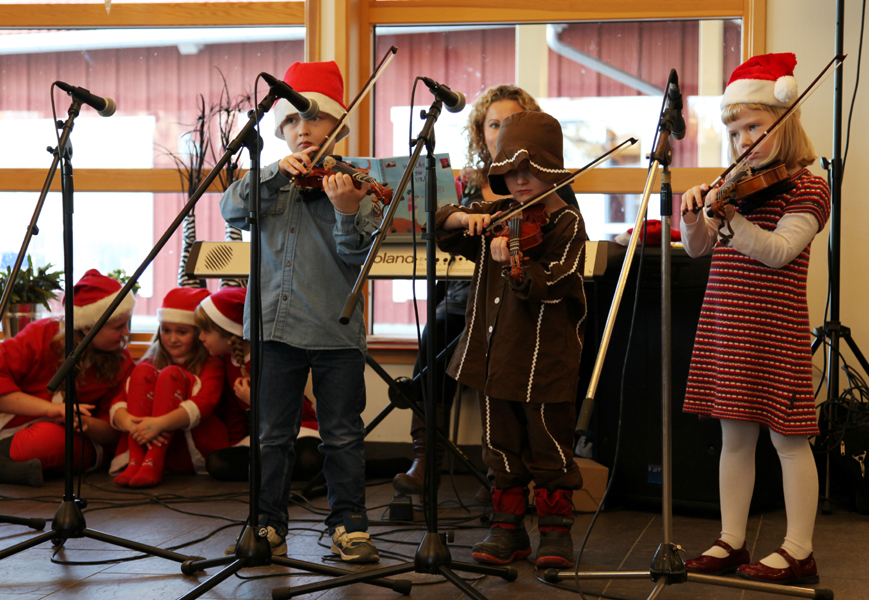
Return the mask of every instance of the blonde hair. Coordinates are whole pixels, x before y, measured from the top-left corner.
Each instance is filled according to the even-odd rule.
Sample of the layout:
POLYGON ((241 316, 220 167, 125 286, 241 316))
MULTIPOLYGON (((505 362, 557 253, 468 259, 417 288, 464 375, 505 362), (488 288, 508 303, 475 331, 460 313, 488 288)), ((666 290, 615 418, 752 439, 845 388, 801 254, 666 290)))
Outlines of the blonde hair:
POLYGON ((242 337, 228 331, 213 321, 201 305, 195 309, 194 318, 197 326, 203 331, 207 333, 215 331, 222 337, 230 340, 232 347, 232 353, 235 360, 241 368, 242 377, 249 377, 245 366, 246 358, 242 337))
POLYGON ((493 160, 486 145, 484 133, 485 119, 488 109, 493 103, 504 100, 513 100, 527 111, 541 111, 540 107, 534 98, 523 89, 513 85, 499 85, 488 89, 478 97, 469 115, 468 121, 463 130, 468 139, 467 157, 468 161, 467 166, 474 170, 469 177, 469 186, 480 188, 486 183, 486 177, 493 160))
MULTIPOLYGON (((194 375, 198 375, 202 366, 209 358, 209 353, 205 347, 199 339, 199 328, 195 325, 188 325, 193 328, 194 342, 193 347, 189 353, 183 357, 181 363, 186 370, 194 375)), ((171 365, 177 364, 162 344, 161 335, 162 321, 151 343, 143 356, 143 360, 148 360, 159 370, 171 365)))
MULTIPOLYGON (((800 119, 801 109, 797 108, 791 116, 782 125, 777 131, 772 142, 766 142, 772 145, 769 153, 770 163, 783 162, 789 170, 799 167, 806 167, 814 163, 817 157, 813 144, 802 126, 800 119)), ((745 110, 760 110, 770 113, 777 119, 786 111, 786 107, 776 107, 760 104, 749 103, 743 104, 726 105, 722 110, 722 121, 726 126, 739 119, 745 110)), ((735 161, 740 155, 730 140, 730 158, 731 162, 735 161)))
MULTIPOLYGON (((98 381, 106 383, 115 383, 121 370, 121 366, 126 358, 123 350, 128 342, 128 338, 118 351, 105 351, 97 349, 92 343, 86 348, 81 358, 74 367, 76 388, 81 384, 86 373, 92 369, 95 377, 98 381)), ((65 360, 65 321, 59 320, 59 332, 51 340, 50 347, 57 359, 58 368, 65 360)), ((82 329, 75 329, 73 335, 75 347, 79 345, 86 335, 82 329)), ((115 315, 110 321, 123 316, 128 320, 131 316, 130 312, 124 315, 115 315)))

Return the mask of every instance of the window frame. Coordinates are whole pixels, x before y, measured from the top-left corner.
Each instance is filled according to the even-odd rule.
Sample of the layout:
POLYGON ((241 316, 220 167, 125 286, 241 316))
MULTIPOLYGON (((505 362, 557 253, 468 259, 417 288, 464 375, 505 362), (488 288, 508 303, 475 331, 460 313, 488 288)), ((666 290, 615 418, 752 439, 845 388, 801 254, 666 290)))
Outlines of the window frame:
MULTIPOLYGON (((740 18, 743 22, 743 57, 763 53, 765 49, 766 0, 676 0, 655 6, 641 0, 614 0, 604 3, 593 0, 554 0, 545 8, 531 10, 526 2, 514 0, 342 0, 309 0, 301 2, 122 3, 113 5, 108 16, 102 4, 0 4, 0 21, 8 29, 132 27, 306 25, 306 54, 308 60, 334 59, 355 85, 348 86, 348 91, 359 89, 368 79, 374 43, 374 27, 381 25, 466 24, 497 22, 532 23, 654 19, 740 18)), ((76 188, 84 191, 116 191, 184 192, 173 168, 148 169, 77 169, 76 188)), ((642 193, 645 169, 620 169, 618 174, 600 170, 578 180, 573 187, 577 193, 642 193)), ((46 177, 43 169, 0 169, 0 189, 11 191, 40 191, 46 177)), ((355 115, 354 142, 344 153, 363 155, 372 149, 371 104, 366 98, 355 115)), ((673 190, 678 194, 697 182, 715 179, 718 169, 684 168, 673 171, 673 190)), ((54 180, 52 190, 59 190, 59 181, 54 180)))

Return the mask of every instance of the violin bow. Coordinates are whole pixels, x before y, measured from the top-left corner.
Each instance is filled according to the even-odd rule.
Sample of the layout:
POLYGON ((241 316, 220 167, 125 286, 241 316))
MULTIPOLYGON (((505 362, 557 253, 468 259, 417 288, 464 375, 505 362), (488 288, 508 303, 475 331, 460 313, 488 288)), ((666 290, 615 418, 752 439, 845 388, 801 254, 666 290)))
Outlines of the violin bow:
POLYGON ((581 168, 575 171, 552 187, 534 196, 520 206, 507 212, 494 221, 486 228, 485 233, 489 233, 494 227, 508 220, 523 210, 540 201, 551 193, 571 183, 580 176, 603 163, 613 158, 637 142, 636 138, 631 137, 602 155, 596 158, 581 168))
POLYGON ((839 55, 835 56, 807 88, 803 92, 773 124, 720 175, 708 187, 713 188, 732 171, 736 168, 740 168, 754 149, 764 142, 767 138, 781 127, 787 119, 791 117, 794 113, 823 82, 839 68, 847 55, 839 55), (831 71, 830 67, 837 61, 839 62, 831 71))
POLYGON ((398 49, 394 46, 391 46, 369 79, 351 103, 345 112, 322 142, 316 154, 312 157, 311 164, 314 165, 323 157, 327 148, 343 127, 346 121, 364 97, 371 89, 388 64, 393 58, 398 49))

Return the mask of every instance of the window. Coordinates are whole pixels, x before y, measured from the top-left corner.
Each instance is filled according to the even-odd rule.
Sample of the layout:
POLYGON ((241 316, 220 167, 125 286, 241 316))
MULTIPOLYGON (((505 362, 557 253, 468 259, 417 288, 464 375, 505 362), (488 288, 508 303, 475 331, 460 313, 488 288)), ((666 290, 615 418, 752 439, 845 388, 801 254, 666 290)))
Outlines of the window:
MULTIPOLYGON (((265 71, 280 78, 290 63, 304 58, 304 29, 300 27, 244 28, 4 31, 0 57, 3 85, 0 91, 0 135, 6 140, 17 140, 0 148, 0 159, 5 168, 42 170, 42 181, 52 159, 44 149, 57 143, 51 117, 50 83, 58 79, 115 100, 118 111, 109 118, 100 118, 93 109, 84 106, 71 135, 74 169, 142 169, 122 177, 142 179, 143 190, 149 168, 176 168, 171 153, 186 161, 190 135, 203 106, 207 112, 222 101, 237 106, 235 133, 246 121, 256 74, 265 71)), ((130 274, 141 262, 187 201, 183 193, 151 193, 86 192, 76 183, 74 227, 76 280, 90 267, 105 271, 123 267, 130 274)), ((143 276, 136 316, 154 315, 164 294, 175 285, 181 242, 180 229, 143 276)), ((0 193, 0 205, 8 231, 22 234, 5 236, 0 243, 0 269, 13 264, 38 197, 36 192, 0 193)), ((38 264, 63 265, 60 193, 51 193, 38 222, 42 233, 31 241, 30 253, 38 264)), ((206 194, 196 207, 198 239, 224 239, 224 225, 217 206, 218 194, 206 194)), ((273 119, 269 114, 260 122, 264 140, 263 165, 284 155, 285 143, 273 135, 273 119)), ((63 92, 54 94, 58 118, 64 121, 70 102, 63 92)), ((210 164, 223 154, 216 128, 211 141, 216 144, 210 164)), ((257 92, 262 99, 268 87, 260 80, 257 92)), ((242 166, 248 165, 248 156, 236 156, 242 166)), ((174 184, 179 181, 177 174, 169 180, 174 184)))
MULTIPOLYGON (((426 76, 465 94, 469 105, 460 113, 442 112, 436 126, 436 152, 448 152, 454 169, 467 165, 467 139, 463 131, 473 102, 484 90, 499 84, 516 84, 535 96, 542 109, 560 120, 564 133, 564 157, 567 168, 579 168, 631 136, 640 142, 600 168, 610 169, 647 168, 646 155, 651 151, 670 68, 676 68, 686 107, 683 113, 689 129, 685 139, 673 142, 673 168, 727 165, 726 142, 719 116, 718 99, 726 82, 724 76, 741 62, 741 20, 679 21, 627 21, 534 25, 440 26, 376 27, 375 55, 382 55, 391 45, 400 48, 393 62, 378 82, 375 98, 374 145, 377 157, 408 155, 408 141, 419 132, 422 122, 418 116, 433 100, 425 85, 418 85, 411 109, 411 91, 415 76, 426 76)), ((578 196, 590 240, 610 240, 634 225, 640 198, 637 194, 596 194, 578 196)), ((374 298, 373 333, 399 332, 404 327, 415 328, 410 295, 397 292, 391 281, 377 281, 373 284, 374 298)), ((652 199, 649 204, 649 218, 660 218, 660 205, 652 199)), ((420 320, 424 323, 425 303, 420 301, 420 320)))

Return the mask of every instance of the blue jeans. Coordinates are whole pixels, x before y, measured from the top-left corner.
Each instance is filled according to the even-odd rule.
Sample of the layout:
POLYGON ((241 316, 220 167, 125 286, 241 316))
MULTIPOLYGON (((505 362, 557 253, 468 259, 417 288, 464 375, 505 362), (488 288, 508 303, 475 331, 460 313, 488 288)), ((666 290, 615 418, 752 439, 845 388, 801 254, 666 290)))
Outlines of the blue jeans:
POLYGON ((273 341, 262 343, 262 374, 260 388, 260 436, 262 479, 259 504, 261 525, 271 525, 279 535, 285 536, 287 531, 291 476, 296 457, 294 447, 301 425, 302 401, 309 372, 311 372, 321 444, 319 448, 325 457, 323 469, 328 488, 328 500, 331 511, 325 521, 331 532, 350 517, 367 522, 365 500, 364 425, 361 414, 365 407, 364 355, 358 349, 326 350, 306 350, 273 341))

